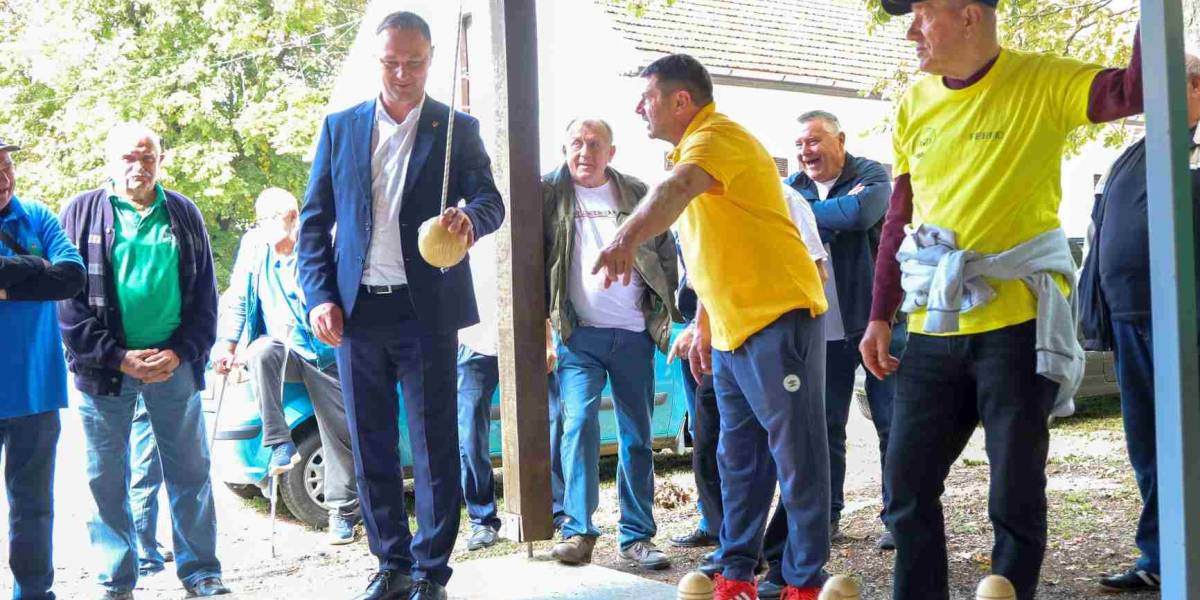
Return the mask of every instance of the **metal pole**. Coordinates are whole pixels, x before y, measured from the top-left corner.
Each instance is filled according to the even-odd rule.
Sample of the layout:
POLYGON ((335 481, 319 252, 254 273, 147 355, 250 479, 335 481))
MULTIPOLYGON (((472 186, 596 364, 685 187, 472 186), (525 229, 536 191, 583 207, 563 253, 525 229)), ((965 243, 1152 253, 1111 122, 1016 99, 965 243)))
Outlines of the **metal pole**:
POLYGON ((1142 19, 1149 228, 1152 284, 1153 344, 1155 376, 1162 595, 1166 599, 1200 598, 1200 412, 1198 371, 1195 260, 1195 238, 1188 155, 1189 151, 1181 0, 1142 0, 1142 19))

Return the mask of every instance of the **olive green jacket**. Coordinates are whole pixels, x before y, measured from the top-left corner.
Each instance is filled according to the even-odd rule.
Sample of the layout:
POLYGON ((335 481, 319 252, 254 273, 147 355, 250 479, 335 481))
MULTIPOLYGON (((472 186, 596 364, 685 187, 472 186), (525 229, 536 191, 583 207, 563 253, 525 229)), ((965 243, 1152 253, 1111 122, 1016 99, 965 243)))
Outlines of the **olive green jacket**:
MULTIPOLYGON (((565 162, 559 169, 543 176, 542 187, 545 249, 545 270, 548 312, 554 330, 563 341, 568 340, 579 320, 569 298, 569 283, 570 269, 591 269, 593 265, 572 265, 576 199, 575 186, 565 162)), ((675 245, 671 233, 666 232, 642 244, 636 253, 635 268, 646 285, 641 307, 646 320, 646 330, 662 352, 668 351, 672 321, 683 322, 675 303, 675 293, 678 283, 678 266, 675 245)), ((608 168, 607 173, 619 192, 618 221, 622 222, 632 213, 647 191, 647 186, 639 180, 608 168)))

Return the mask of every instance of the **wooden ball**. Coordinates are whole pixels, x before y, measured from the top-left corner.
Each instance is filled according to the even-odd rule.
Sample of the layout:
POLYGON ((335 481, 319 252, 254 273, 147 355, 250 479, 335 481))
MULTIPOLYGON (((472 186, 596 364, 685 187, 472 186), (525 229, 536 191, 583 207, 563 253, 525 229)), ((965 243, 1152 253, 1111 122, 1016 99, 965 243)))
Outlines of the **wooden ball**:
POLYGON ((860 592, 859 587, 856 581, 850 577, 839 575, 829 579, 823 587, 818 600, 860 600, 860 592))
POLYGON ((1016 594, 1015 589, 1010 581, 1002 576, 993 574, 983 579, 977 588, 976 596, 978 600, 1016 600, 1016 594))
POLYGON ((678 600, 712 600, 714 589, 714 582, 701 572, 689 572, 682 577, 677 588, 678 594, 677 596, 678 600))
POLYGON ((434 217, 423 222, 418 231, 418 246, 421 256, 432 266, 439 268, 446 268, 454 266, 463 260, 467 253, 467 245, 462 237, 453 234, 439 223, 441 217, 434 217))

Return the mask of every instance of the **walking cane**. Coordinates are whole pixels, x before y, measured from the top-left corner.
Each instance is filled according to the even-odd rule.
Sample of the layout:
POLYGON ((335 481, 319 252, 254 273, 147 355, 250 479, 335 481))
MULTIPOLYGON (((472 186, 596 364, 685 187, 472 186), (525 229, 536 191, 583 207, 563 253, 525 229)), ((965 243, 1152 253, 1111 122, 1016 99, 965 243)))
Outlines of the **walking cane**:
POLYGON ((212 433, 208 445, 209 459, 212 460, 213 447, 219 431, 218 423, 221 410, 226 389, 228 384, 229 372, 227 371, 222 377, 220 393, 218 393, 217 404, 212 424, 212 433))

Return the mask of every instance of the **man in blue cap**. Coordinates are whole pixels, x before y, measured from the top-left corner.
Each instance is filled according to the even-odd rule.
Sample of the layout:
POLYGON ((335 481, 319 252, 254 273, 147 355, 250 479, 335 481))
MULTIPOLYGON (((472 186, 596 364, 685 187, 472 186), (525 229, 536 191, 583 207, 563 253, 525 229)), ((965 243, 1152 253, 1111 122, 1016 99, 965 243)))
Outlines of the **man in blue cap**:
POLYGON ((41 203, 16 198, 14 165, 10 155, 20 148, 0 140, 0 322, 5 324, 4 354, 8 359, 0 363, 0 450, 6 459, 4 484, 9 498, 9 560, 13 582, 13 598, 30 600, 53 600, 56 596, 51 590, 54 574, 52 558, 53 486, 56 449, 60 431, 59 409, 67 407, 66 371, 54 301, 71 297, 83 287, 85 273, 80 255, 63 232, 53 212, 41 203))
POLYGON ((1048 417, 1055 408, 1067 408, 1082 376, 1083 358, 1069 300, 1075 289, 1075 266, 1059 219, 1061 167, 1066 140, 1076 128, 1141 113, 1141 72, 1137 41, 1128 69, 1106 69, 1059 56, 1015 51, 999 45, 996 0, 886 0, 882 6, 892 14, 914 13, 906 38, 915 43, 920 69, 933 76, 916 81, 899 101, 893 138, 895 185, 879 246, 870 321, 860 346, 865 366, 879 379, 896 372, 898 381, 884 476, 891 493, 885 514, 896 543, 894 600, 948 600, 948 566, 941 498, 946 476, 980 421, 985 431, 990 468, 989 514, 995 533, 991 564, 993 572, 1012 580, 1019 600, 1034 599, 1047 540, 1046 464, 1049 442, 1048 417), (909 341, 902 360, 889 354, 892 320, 902 301, 909 318, 909 341), (932 246, 948 249, 943 259, 929 260, 932 246))

